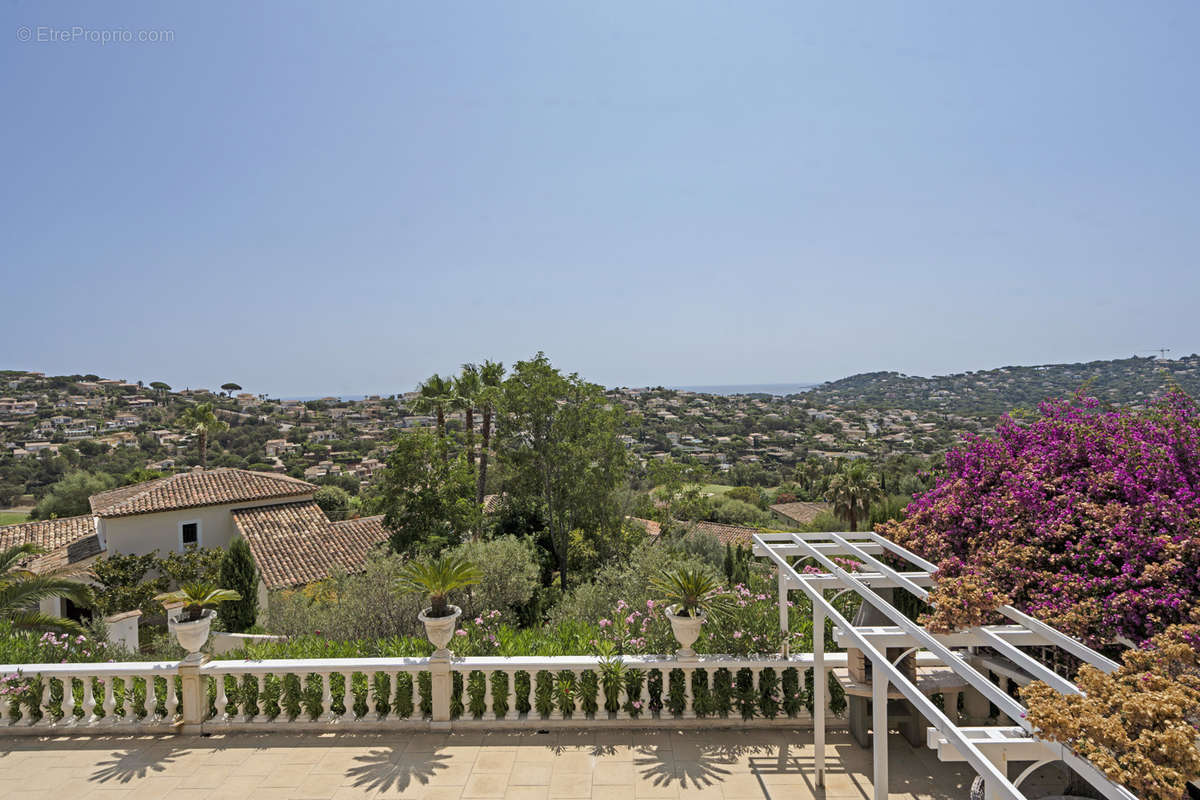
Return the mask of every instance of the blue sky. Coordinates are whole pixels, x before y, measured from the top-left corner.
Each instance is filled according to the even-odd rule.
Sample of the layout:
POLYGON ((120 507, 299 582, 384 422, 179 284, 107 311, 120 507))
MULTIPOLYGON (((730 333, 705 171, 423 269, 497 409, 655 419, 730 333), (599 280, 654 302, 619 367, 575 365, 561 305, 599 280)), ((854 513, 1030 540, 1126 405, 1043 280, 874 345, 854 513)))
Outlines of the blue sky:
POLYGON ((823 380, 880 368, 930 375, 993 366, 1122 357, 1165 345, 1180 354, 1200 350, 1200 97, 1200 3, 1175 3, 568 3, 140 4, 8 2, 0 9, 3 187, 0 197, 0 367, 85 372, 195 386, 231 381, 277 395, 398 391, 467 360, 514 360, 544 349, 557 364, 608 385, 749 383, 823 380), (134 42, 87 41, 113 29, 130 32, 134 42), (138 32, 166 30, 172 41, 141 44, 138 32), (74 41, 45 41, 75 27, 89 31, 74 41))

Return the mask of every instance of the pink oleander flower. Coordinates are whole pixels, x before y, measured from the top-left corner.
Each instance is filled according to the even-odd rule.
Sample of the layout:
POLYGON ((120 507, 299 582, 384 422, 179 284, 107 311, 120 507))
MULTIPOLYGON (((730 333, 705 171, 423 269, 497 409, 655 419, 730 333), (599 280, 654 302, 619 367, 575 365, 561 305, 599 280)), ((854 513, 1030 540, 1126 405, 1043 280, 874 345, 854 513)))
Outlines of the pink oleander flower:
POLYGON ((599 626, 602 628, 606 628, 612 626, 612 621, 606 618, 599 620, 599 626))
POLYGON ((464 629, 461 628, 456 630, 455 635, 460 637, 467 636, 468 632, 464 629))

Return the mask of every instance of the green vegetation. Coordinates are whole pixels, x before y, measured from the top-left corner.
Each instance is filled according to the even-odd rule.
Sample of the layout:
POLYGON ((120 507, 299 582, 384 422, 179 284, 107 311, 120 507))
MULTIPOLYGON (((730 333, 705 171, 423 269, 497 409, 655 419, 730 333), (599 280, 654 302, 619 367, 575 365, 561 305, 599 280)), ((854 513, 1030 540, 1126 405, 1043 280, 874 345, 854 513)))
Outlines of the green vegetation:
POLYGON ((18 524, 29 520, 30 516, 27 512, 18 512, 4 511, 0 513, 0 526, 18 524))
POLYGON ((35 519, 47 519, 74 516, 88 513, 90 509, 88 498, 92 495, 108 490, 116 486, 116 481, 109 475, 102 473, 93 473, 81 470, 77 470, 68 473, 64 478, 53 486, 37 505, 31 515, 35 519))

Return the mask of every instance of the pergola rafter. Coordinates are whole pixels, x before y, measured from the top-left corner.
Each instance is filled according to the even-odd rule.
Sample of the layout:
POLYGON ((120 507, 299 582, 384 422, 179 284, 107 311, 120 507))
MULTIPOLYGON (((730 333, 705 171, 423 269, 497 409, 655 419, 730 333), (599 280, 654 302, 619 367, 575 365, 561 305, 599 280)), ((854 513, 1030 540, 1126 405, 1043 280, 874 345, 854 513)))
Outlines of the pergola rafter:
POLYGON ((1138 800, 1130 791, 1106 778, 1096 767, 1059 744, 1038 739, 1025 717, 1026 707, 1003 691, 953 647, 985 646, 994 649, 1031 677, 1043 681, 1062 693, 1079 694, 1079 688, 1018 648, 1033 645, 1053 645, 1108 673, 1120 666, 1088 646, 1008 605, 998 611, 1014 624, 998 626, 981 626, 950 634, 934 634, 911 620, 875 590, 899 588, 925 600, 935 580, 936 565, 875 533, 833 532, 825 533, 767 533, 755 535, 755 554, 769 559, 777 566, 781 625, 786 630, 787 593, 799 589, 813 602, 813 620, 815 781, 824 784, 825 744, 825 686, 828 667, 824 650, 825 618, 833 620, 839 643, 845 641, 866 655, 872 666, 872 709, 875 800, 886 800, 888 795, 887 700, 890 685, 931 723, 927 742, 943 760, 966 760, 984 780, 988 799, 1026 800, 1018 786, 1025 774, 1012 781, 1006 774, 1007 760, 1062 761, 1110 800, 1138 800), (885 656, 889 646, 927 651, 975 690, 992 702, 1014 724, 994 727, 961 727, 938 708, 899 667, 885 656), (854 593, 885 616, 893 625, 854 627, 824 594, 827 589, 854 593), (825 573, 802 573, 793 568, 791 558, 808 558, 824 569, 825 573), (862 563, 864 571, 851 573, 832 560, 834 555, 851 557, 862 563), (905 571, 896 570, 875 556, 887 553, 898 557, 908 564, 905 571))

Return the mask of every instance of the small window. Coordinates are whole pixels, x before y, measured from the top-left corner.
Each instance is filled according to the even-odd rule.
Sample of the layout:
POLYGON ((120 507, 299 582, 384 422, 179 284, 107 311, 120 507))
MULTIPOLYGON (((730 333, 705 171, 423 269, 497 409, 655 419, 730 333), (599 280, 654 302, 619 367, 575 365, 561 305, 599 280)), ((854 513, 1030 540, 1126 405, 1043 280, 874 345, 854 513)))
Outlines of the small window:
POLYGON ((199 546, 200 541, 199 522, 185 522, 180 525, 181 544, 183 548, 199 546))

